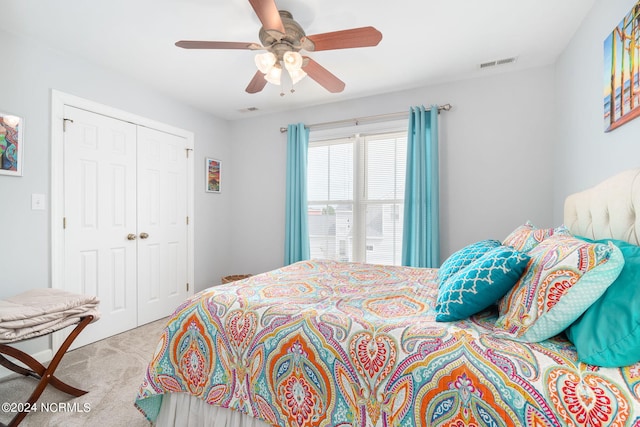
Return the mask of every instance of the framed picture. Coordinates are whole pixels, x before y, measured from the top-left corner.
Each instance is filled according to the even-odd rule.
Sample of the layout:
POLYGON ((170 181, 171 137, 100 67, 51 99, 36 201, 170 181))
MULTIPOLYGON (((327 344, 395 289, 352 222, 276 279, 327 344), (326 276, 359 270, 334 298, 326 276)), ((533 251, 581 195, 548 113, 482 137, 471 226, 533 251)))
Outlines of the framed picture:
POLYGON ((221 161, 216 159, 210 158, 206 158, 206 192, 217 193, 221 193, 221 161))
POLYGON ((640 2, 639 0, 606 39, 604 43, 604 118, 605 132, 608 132, 632 120, 640 115, 640 53, 637 46, 640 35, 640 2))
POLYGON ((24 125, 23 121, 20 117, 0 112, 0 175, 5 175, 22 176, 22 167, 23 163, 22 156, 24 150, 23 143, 23 139, 24 125))

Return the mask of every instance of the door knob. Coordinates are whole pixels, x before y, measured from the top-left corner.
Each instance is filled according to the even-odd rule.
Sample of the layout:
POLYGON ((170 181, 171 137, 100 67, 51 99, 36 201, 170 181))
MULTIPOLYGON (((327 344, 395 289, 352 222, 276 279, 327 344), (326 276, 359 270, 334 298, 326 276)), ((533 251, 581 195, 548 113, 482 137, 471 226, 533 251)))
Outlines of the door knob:
POLYGON ((130 240, 134 240, 136 239, 136 235, 132 233, 131 233, 127 235, 127 239, 130 240))
POLYGON ((144 232, 142 233, 140 233, 139 237, 142 239, 147 239, 149 236, 149 234, 144 232))

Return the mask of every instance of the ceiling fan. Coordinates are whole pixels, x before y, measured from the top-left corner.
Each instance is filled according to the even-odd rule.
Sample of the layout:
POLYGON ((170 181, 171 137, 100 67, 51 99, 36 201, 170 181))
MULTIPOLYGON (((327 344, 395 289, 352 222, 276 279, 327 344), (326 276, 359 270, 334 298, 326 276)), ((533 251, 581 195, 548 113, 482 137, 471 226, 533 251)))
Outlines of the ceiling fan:
POLYGON ((328 91, 334 93, 342 92, 346 84, 307 55, 303 57, 298 51, 305 50, 310 52, 328 50, 376 46, 382 38, 382 34, 376 29, 370 26, 307 36, 302 28, 288 11, 278 10, 274 0, 248 0, 262 24, 259 34, 259 38, 262 44, 239 42, 182 40, 175 43, 176 46, 187 49, 229 49, 266 50, 266 52, 256 55, 255 60, 258 70, 245 90, 249 93, 258 93, 265 87, 267 82, 280 85, 283 64, 294 84, 308 75, 328 91))

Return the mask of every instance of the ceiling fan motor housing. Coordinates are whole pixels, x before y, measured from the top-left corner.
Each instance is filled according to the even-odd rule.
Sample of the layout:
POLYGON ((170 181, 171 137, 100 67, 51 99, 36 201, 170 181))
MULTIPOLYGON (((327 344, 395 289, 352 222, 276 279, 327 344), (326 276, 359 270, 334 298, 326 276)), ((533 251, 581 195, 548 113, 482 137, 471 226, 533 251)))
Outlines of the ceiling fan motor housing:
POLYGON ((306 35, 302 28, 293 18, 291 13, 281 9, 279 12, 285 31, 284 35, 276 30, 261 28, 259 32, 259 38, 263 46, 269 51, 273 53, 280 60, 282 60, 284 53, 292 51, 297 52, 303 48, 302 42, 306 35))

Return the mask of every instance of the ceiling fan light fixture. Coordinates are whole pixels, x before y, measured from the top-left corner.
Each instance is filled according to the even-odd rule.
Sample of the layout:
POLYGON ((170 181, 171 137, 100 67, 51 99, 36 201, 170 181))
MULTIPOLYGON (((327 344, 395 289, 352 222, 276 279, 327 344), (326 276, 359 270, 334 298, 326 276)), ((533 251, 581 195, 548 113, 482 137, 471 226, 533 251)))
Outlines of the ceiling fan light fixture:
POLYGON ((282 69, 279 64, 275 64, 265 75, 265 80, 268 82, 279 86, 281 83, 281 79, 282 69))
POLYGON ((175 43, 177 47, 185 49, 236 49, 257 51, 261 50, 267 52, 253 56, 257 69, 244 91, 253 95, 263 90, 268 82, 281 86, 282 69, 287 69, 288 79, 295 84, 308 75, 330 93, 338 93, 344 91, 345 83, 308 56, 302 56, 298 51, 323 51, 377 46, 382 39, 382 33, 372 26, 353 28, 307 36, 301 25, 293 19, 293 15, 285 10, 278 10, 275 0, 248 0, 262 25, 257 34, 261 44, 250 42, 206 41, 198 40, 181 40, 175 43))
POLYGON ((283 61, 286 69, 290 72, 294 70, 300 70, 303 63, 303 59, 300 53, 293 51, 286 51, 283 56, 283 61))
POLYGON ((304 70, 300 69, 296 69, 298 70, 288 70, 288 72, 294 85, 300 81, 305 77, 307 76, 307 74, 304 70))
POLYGON ((262 73, 266 74, 270 72, 273 68, 276 63, 277 59, 275 55, 271 52, 267 52, 265 53, 257 54, 255 57, 255 63, 257 67, 262 73))

